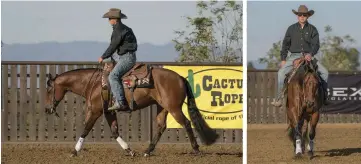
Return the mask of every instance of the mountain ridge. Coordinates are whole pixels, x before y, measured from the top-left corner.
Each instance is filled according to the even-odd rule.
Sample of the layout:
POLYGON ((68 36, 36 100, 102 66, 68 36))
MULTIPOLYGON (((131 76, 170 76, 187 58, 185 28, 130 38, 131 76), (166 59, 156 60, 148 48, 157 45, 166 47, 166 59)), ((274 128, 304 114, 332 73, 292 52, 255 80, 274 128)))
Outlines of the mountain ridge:
MULTIPOLYGON (((2 47, 2 61, 96 61, 103 53, 110 44, 106 42, 92 41, 77 41, 65 42, 47 41, 49 42, 33 43, 20 43, 8 44, 4 43, 2 47)), ((172 62, 176 60, 178 56, 178 52, 174 48, 174 43, 170 42, 163 45, 156 45, 149 43, 142 43, 138 45, 137 58, 138 61, 159 62, 172 62)))

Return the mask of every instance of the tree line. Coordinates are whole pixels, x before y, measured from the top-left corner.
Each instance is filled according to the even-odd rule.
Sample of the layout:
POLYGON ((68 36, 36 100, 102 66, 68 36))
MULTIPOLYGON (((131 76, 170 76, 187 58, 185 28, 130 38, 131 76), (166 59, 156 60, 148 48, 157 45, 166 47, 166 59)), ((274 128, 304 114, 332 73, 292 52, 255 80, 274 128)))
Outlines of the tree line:
POLYGON ((217 1, 214 0, 210 1, 199 1, 196 3, 197 15, 193 17, 187 16, 185 18, 187 22, 185 30, 176 30, 175 33, 177 36, 173 41, 175 44, 175 49, 180 54, 177 60, 179 62, 218 62, 227 63, 242 62, 242 17, 243 13, 242 8, 241 1, 217 1))
MULTIPOLYGON (((175 44, 175 48, 179 55, 177 62, 216 62, 229 63, 238 62, 242 63, 242 58, 243 54, 242 49, 242 31, 243 27, 242 20, 243 11, 241 2, 233 1, 220 1, 213 0, 209 1, 199 1, 196 3, 197 15, 193 17, 185 16, 187 23, 183 30, 176 30, 175 33, 177 36, 173 41, 175 44)), ((334 35, 332 27, 328 25, 324 27, 325 36, 320 39, 321 44, 320 49, 317 55, 324 66, 330 71, 357 71, 360 65, 359 58, 360 53, 353 45, 356 41, 351 35, 340 36, 334 35)), ((266 64, 267 69, 279 69, 280 60, 280 51, 282 47, 282 40, 274 43, 265 56, 258 59, 258 63, 266 64)), ((248 62, 248 69, 255 69, 252 62, 248 62)))

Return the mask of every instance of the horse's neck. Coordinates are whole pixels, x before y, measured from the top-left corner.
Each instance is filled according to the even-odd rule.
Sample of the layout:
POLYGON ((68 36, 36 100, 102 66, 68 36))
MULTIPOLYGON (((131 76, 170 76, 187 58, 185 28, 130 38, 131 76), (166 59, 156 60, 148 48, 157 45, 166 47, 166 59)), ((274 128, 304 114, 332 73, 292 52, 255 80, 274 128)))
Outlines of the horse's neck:
POLYGON ((85 98, 90 90, 89 88, 93 85, 97 85, 94 82, 94 80, 99 80, 101 79, 100 75, 101 77, 100 71, 99 73, 95 72, 95 69, 93 72, 88 70, 81 70, 74 72, 70 72, 59 77, 59 84, 66 88, 66 90, 81 96, 85 98), (88 71, 83 73, 79 71, 88 71))
POLYGON ((304 68, 301 67, 297 70, 296 71, 293 77, 292 78, 293 80, 299 82, 303 82, 305 76, 305 72, 304 68))

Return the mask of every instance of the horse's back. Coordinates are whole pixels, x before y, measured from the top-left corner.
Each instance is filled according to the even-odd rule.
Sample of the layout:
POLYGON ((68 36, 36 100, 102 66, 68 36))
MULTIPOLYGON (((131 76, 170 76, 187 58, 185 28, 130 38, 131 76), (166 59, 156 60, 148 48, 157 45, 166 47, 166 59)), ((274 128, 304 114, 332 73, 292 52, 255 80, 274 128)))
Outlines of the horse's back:
POLYGON ((174 71, 164 68, 156 67, 152 70, 153 72, 154 83, 160 94, 165 98, 169 98, 171 97, 176 98, 172 101, 176 101, 176 99, 181 99, 183 100, 186 93, 185 85, 183 79, 184 78, 174 71), (179 96, 172 95, 172 96, 169 94, 175 94, 179 96))

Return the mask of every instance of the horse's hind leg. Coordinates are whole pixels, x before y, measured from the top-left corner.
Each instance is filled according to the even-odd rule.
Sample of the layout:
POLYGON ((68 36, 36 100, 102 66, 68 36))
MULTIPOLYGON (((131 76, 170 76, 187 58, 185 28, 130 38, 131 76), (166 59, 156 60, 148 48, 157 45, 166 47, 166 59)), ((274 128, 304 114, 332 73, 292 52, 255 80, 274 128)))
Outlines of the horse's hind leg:
MULTIPOLYGON (((90 108, 87 109, 87 114, 85 120, 85 127, 75 146, 75 150, 72 152, 72 156, 76 156, 77 154, 81 149, 85 138, 89 133, 93 127, 96 121, 102 114, 101 112, 92 112, 90 108)), ((100 110, 102 109, 98 110, 96 111, 102 111, 100 110)))
POLYGON ((195 138, 193 131, 191 127, 191 122, 186 118, 181 109, 182 108, 179 108, 174 111, 171 111, 171 114, 178 123, 185 129, 189 138, 193 149, 196 154, 200 154, 199 147, 199 146, 195 138))
POLYGON ((168 113, 168 111, 163 109, 162 110, 157 116, 157 133, 153 138, 147 149, 144 154, 145 157, 149 156, 150 154, 155 148, 158 142, 166 128, 166 120, 168 113))
POLYGON ((134 156, 135 154, 135 152, 131 150, 127 143, 120 137, 118 130, 117 116, 116 113, 110 112, 104 112, 104 115, 111 130, 112 134, 112 136, 118 143, 129 155, 134 156))
POLYGON ((312 158, 314 154, 314 140, 316 133, 316 128, 318 123, 319 117, 319 112, 316 112, 312 114, 310 122, 311 123, 309 135, 309 139, 308 150, 309 150, 308 155, 309 155, 311 159, 312 158))

